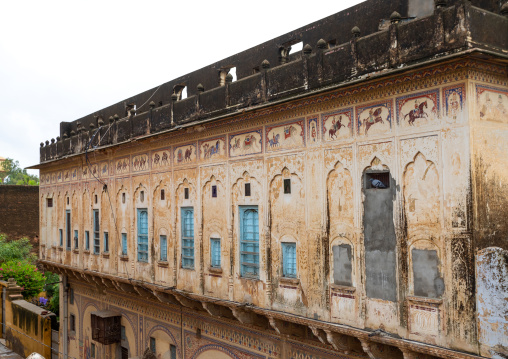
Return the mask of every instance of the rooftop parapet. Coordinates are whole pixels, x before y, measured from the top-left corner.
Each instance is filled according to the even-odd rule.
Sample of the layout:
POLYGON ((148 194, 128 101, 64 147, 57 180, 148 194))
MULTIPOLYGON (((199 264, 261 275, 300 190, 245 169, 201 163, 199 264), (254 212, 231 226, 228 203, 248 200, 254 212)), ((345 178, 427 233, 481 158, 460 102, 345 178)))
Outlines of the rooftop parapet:
POLYGON ((502 5, 496 10, 491 1, 481 0, 434 1, 435 8, 430 15, 417 18, 410 16, 410 7, 420 3, 415 0, 402 1, 370 0, 351 8, 166 83, 75 121, 60 123, 60 136, 40 145, 40 163, 84 152, 93 135, 99 140, 100 147, 117 144, 130 139, 212 120, 248 109, 253 109, 360 80, 370 74, 386 73, 412 65, 474 49, 504 56, 508 54, 508 15, 502 5), (289 48, 298 42, 303 42, 303 50, 289 55, 289 48), (232 82, 227 72, 236 66, 237 81, 232 82), (183 88, 187 88, 188 98, 181 99, 183 88))

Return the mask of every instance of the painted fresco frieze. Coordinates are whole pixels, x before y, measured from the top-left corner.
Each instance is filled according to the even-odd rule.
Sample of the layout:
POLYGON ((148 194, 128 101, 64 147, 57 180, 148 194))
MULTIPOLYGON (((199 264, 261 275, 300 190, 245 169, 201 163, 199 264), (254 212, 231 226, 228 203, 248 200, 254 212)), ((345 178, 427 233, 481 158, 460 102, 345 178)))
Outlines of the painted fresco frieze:
POLYGON ((115 163, 115 172, 118 176, 118 174, 122 174, 129 173, 129 169, 130 167, 129 163, 130 161, 129 157, 124 157, 126 158, 117 159, 115 163))
POLYGON ((391 131, 391 125, 393 108, 393 104, 392 100, 387 100, 389 101, 378 102, 356 107, 356 112, 358 128, 358 135, 363 136, 370 136, 388 133, 391 131))
POLYGON ((154 169, 169 168, 171 160, 170 155, 170 150, 169 148, 167 149, 163 149, 155 151, 151 154, 151 157, 152 169, 154 169))
POLYGON ((245 132, 232 135, 229 136, 229 153, 230 157, 235 157, 248 155, 262 153, 263 148, 262 143, 262 129, 258 129, 253 131, 245 132))
POLYGON ((316 116, 312 116, 307 118, 307 143, 310 147, 319 143, 319 118, 316 114, 316 116))
POLYGON ((479 119, 485 121, 497 122, 501 123, 508 124, 508 91, 498 88, 490 86, 476 85, 477 99, 479 114, 479 119))
POLYGON ((202 141, 199 142, 199 159, 202 161, 221 160, 227 158, 226 145, 226 136, 216 138, 202 141))
POLYGON ((197 148, 195 143, 179 146, 174 148, 173 153, 173 160, 175 165, 182 165, 195 163, 197 159, 197 148))
POLYGON ((434 123, 438 121, 440 108, 439 93, 439 89, 432 90, 408 95, 396 98, 396 105, 398 124, 400 128, 409 128, 413 126, 422 126, 434 123))
POLYGON ((135 172, 143 171, 148 170, 149 166, 149 159, 147 154, 141 154, 132 157, 132 171, 135 172))
POLYGON ((353 137, 353 108, 347 108, 349 109, 338 110, 333 112, 327 113, 321 115, 322 121, 322 135, 323 141, 331 141, 345 139, 353 137))
POLYGON ((279 125, 266 127, 266 140, 267 152, 271 152, 279 150, 290 149, 302 147, 305 145, 304 119, 301 120, 294 121, 279 125))
POLYGON ((445 115, 448 122, 453 123, 462 121, 462 116, 464 108, 464 105, 466 98, 465 84, 464 83, 445 87, 443 88, 444 108, 445 115))

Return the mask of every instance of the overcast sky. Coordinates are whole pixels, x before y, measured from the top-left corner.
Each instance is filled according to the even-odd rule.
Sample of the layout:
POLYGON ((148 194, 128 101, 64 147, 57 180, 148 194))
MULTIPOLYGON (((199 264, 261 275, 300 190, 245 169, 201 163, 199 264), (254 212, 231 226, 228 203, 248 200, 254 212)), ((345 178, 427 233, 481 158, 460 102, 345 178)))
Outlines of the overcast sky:
POLYGON ((39 163, 39 143, 59 136, 59 122, 74 120, 180 76, 361 2, 352 0, 307 2, 258 0, 252 1, 39 1, 4 1, 0 6, 3 15, 0 24, 0 109, 0 157, 9 157, 19 160, 21 166, 25 167, 39 163))

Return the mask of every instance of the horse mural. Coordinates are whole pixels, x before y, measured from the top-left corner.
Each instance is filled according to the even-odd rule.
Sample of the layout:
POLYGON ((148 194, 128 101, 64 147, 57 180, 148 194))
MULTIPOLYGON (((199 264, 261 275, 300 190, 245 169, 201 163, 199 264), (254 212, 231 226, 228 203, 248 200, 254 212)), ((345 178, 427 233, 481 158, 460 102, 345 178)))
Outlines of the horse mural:
POLYGON ((217 140, 215 146, 211 146, 207 143, 203 146, 204 154, 204 158, 210 158, 215 154, 216 154, 220 152, 220 142, 221 141, 217 140))
POLYGON ((374 111, 371 108, 369 111, 369 116, 364 120, 365 128, 365 135, 367 135, 369 128, 376 123, 384 123, 384 122, 381 116, 382 110, 381 106, 374 111))
POLYGON ((424 109, 428 108, 427 102, 426 100, 421 103, 420 104, 415 106, 416 107, 415 109, 410 111, 404 117, 404 121, 408 115, 409 117, 409 121, 407 122, 411 125, 414 125, 414 121, 418 118, 421 118, 428 117, 428 113, 425 113, 424 109))
POLYGON ((190 146, 185 152, 185 156, 184 160, 185 162, 190 161, 192 161, 191 157, 192 153, 192 146, 190 146))
POLYGON ((272 139, 268 139, 269 145, 272 149, 272 147, 276 147, 280 146, 279 137, 280 139, 280 134, 274 135, 276 134, 272 134, 272 139))
POLYGON ((342 117, 340 115, 338 121, 335 121, 335 118, 332 122, 332 125, 328 132, 329 134, 330 139, 334 139, 334 137, 337 138, 337 132, 343 127, 345 127, 346 126, 341 123, 342 117))

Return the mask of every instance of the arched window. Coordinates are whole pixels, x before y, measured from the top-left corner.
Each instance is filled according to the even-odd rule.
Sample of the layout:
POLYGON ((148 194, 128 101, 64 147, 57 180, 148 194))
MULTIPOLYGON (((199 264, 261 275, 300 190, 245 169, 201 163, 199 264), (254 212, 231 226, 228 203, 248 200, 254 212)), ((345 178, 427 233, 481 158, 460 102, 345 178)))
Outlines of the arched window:
POLYGON ((240 233, 241 231, 240 246, 241 275, 245 277, 252 277, 257 278, 259 275, 259 234, 258 211, 257 206, 255 207, 240 207, 240 233))
POLYGON ((148 214, 146 209, 138 209, 138 261, 144 262, 148 262, 148 214))
POLYGON ((193 212, 193 208, 188 207, 186 208, 182 208, 182 224, 181 222, 182 230, 182 268, 194 269, 194 229, 193 212))

